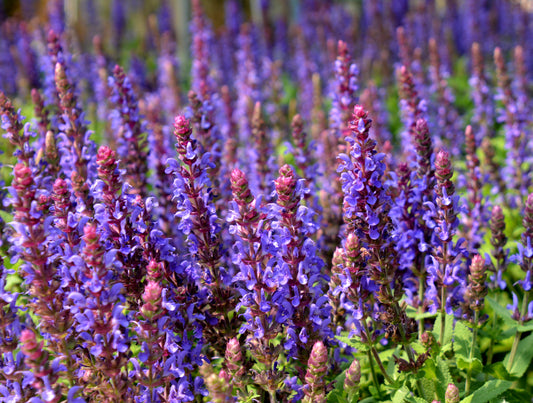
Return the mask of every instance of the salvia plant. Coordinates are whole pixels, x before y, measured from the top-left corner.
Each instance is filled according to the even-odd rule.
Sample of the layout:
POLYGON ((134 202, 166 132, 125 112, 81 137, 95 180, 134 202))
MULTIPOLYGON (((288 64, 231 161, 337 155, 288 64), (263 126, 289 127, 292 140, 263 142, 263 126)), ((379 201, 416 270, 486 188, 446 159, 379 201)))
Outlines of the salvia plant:
POLYGON ((84 28, 72 24, 72 9, 61 0, 49 0, 43 14, 33 18, 38 1, 24 0, 16 12, 0 1, 0 402, 317 402, 470 403, 531 401, 533 394, 533 183, 533 13, 524 1, 431 1, 385 0, 349 2, 302 0, 288 2, 227 0, 221 9, 203 10, 208 2, 126 2, 114 0, 105 9, 96 1, 78 2, 78 12, 91 22, 84 28))

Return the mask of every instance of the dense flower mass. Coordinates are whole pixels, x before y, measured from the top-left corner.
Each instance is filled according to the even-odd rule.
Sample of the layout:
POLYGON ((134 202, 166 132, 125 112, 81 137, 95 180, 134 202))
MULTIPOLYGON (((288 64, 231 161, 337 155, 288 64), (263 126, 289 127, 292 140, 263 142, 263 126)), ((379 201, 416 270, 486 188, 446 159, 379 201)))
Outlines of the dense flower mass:
POLYGON ((402 0, 249 2, 226 0, 220 10, 201 0, 146 2, 72 2, 27 0, 0 4, 0 402, 130 402, 134 403, 217 402, 524 402, 532 399, 533 321, 533 45, 533 12, 522 2, 509 0, 449 2, 402 0))

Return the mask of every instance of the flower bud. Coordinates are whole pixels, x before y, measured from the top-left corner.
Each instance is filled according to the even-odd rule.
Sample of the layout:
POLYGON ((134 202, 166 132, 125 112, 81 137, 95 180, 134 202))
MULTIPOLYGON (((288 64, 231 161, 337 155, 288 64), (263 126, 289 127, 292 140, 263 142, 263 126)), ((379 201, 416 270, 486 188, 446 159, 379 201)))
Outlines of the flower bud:
POLYGON ((58 161, 59 156, 57 148, 55 136, 53 132, 51 131, 47 131, 45 139, 45 154, 46 158, 50 164, 56 164, 58 161))
POLYGON ((486 281, 487 277, 486 270, 485 261, 480 255, 476 255, 473 259, 470 268, 470 274, 468 277, 468 283, 467 290, 465 294, 465 298, 468 302, 470 307, 473 311, 482 311, 484 304, 484 298, 487 294, 487 290, 486 281))
POLYGON ((425 119, 419 118, 416 122, 414 133, 414 144, 417 155, 417 162, 418 166, 417 171, 417 175, 421 178, 428 175, 431 170, 431 156, 433 152, 433 146, 427 123, 425 119))
POLYGON ((285 164, 279 170, 279 177, 275 181, 275 185, 276 191, 278 198, 277 204, 286 209, 292 211, 298 204, 299 200, 295 193, 296 186, 297 180, 292 169, 289 165, 285 164))
POLYGON ((175 131, 174 132, 176 139, 180 142, 185 142, 189 141, 192 130, 191 125, 189 120, 182 115, 178 115, 175 119, 174 124, 175 131))
POLYGON ((527 244, 527 238, 530 238, 533 242, 533 192, 527 198, 525 205, 523 221, 523 226, 525 231, 522 235, 523 244, 527 244))
POLYGON ((235 167, 231 174, 231 187, 234 199, 240 206, 252 203, 254 198, 249 188, 249 185, 246 176, 242 171, 235 167))
POLYGON ((160 278, 162 274, 163 270, 163 263, 159 262, 155 261, 157 260, 152 259, 147 266, 147 276, 151 279, 156 280, 160 278))
POLYGON ((24 192, 33 184, 33 175, 31 169, 27 166, 21 163, 17 163, 14 168, 14 177, 13 186, 19 193, 24 192))
POLYGON ((117 164, 117 157, 116 152, 107 146, 101 146, 98 151, 97 156, 98 173, 99 177, 103 180, 104 173, 109 172, 114 170, 117 164))
POLYGON ((29 360, 33 361, 37 361, 41 357, 43 353, 42 349, 43 345, 43 341, 42 343, 37 342, 35 333, 32 330, 26 329, 21 332, 20 340, 21 346, 21 350, 29 360))
POLYGON ((439 197, 443 196, 442 191, 444 187, 448 196, 454 195, 455 189, 453 184, 451 181, 453 174, 453 168, 449 156, 448 152, 442 150, 438 152, 435 161, 435 175, 437 179, 437 184, 435 190, 439 197))
POLYGON ((228 372, 232 377, 236 378, 241 377, 244 371, 243 364, 243 358, 240 344, 237 338, 233 338, 228 341, 226 348, 225 357, 225 364, 228 372))
POLYGON ((84 234, 83 239, 85 243, 85 246, 83 250, 83 253, 86 263, 90 266, 97 268, 102 267, 103 263, 103 257, 104 251, 100 244, 100 236, 97 232, 97 227, 96 223, 87 223, 83 229, 84 234))
POLYGON ((162 289, 159 283, 154 281, 150 280, 146 286, 144 291, 142 295, 143 304, 140 310, 142 315, 147 319, 153 319, 155 315, 159 314, 161 310, 161 297, 162 289))
POLYGON ((327 349, 322 341, 317 341, 313 346, 308 362, 308 368, 304 380, 305 378, 304 394, 306 395, 302 402, 308 403, 315 402, 325 402, 325 377, 327 370, 327 349))
POLYGON ((346 372, 346 375, 344 383, 344 387, 349 393, 359 387, 359 383, 361 378, 361 369, 359 360, 355 357, 350 366, 346 372))
POLYGON ((445 394, 445 403, 459 403, 460 400, 459 395, 459 390, 455 384, 451 383, 450 383, 447 388, 445 394))
POLYGON ((502 208, 496 204, 492 209, 490 222, 491 238, 491 243, 494 248, 498 249, 504 247, 507 241, 507 237, 506 237, 504 232, 506 227, 505 223, 505 219, 502 208))

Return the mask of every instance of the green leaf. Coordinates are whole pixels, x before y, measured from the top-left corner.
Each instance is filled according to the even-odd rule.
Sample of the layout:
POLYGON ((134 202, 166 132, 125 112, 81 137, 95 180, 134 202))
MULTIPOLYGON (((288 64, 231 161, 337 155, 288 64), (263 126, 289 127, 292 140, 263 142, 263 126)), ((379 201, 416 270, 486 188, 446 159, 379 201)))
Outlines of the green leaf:
POLYGON ((522 325, 518 326, 517 330, 522 333, 527 332, 533 330, 533 321, 528 321, 522 325))
POLYGON ((410 391, 405 385, 397 391, 394 395, 392 401, 392 403, 404 403, 407 396, 409 395, 410 391))
POLYGON ((512 377, 507 370, 505 366, 502 362, 496 362, 498 363, 490 364, 492 365, 484 367, 484 372, 489 375, 495 378, 503 380, 508 380, 512 377))
POLYGON ((452 376, 451 378, 449 367, 447 363, 444 359, 437 358, 436 367, 436 388, 438 396, 441 401, 445 401, 445 395, 446 389, 448 384, 453 383, 452 376))
POLYGON ((336 389, 333 389, 327 396, 327 403, 347 403, 347 401, 342 392, 336 389))
POLYGON ((504 360, 504 364, 511 375, 517 377, 522 377, 528 368, 533 357, 533 334, 532 334, 525 338, 520 341, 518 347, 514 360, 512 364, 512 368, 509 368, 508 363, 510 357, 510 353, 508 353, 504 360))
POLYGON ((482 363, 479 359, 475 358, 471 359, 473 360, 466 359, 462 357, 457 357, 457 366, 459 369, 466 370, 471 369, 473 370, 473 374, 475 374, 479 373, 483 371, 483 365, 482 363))
POLYGON ((521 403, 532 400, 531 399, 531 395, 527 392, 523 391, 518 391, 513 389, 509 389, 500 396, 500 400, 501 399, 498 403, 521 403))
POLYGON ((435 362, 433 359, 429 358, 425 362, 421 372, 423 372, 424 376, 429 379, 437 379, 437 370, 435 362))
POLYGON ((462 400, 461 399, 461 403, 485 403, 492 399, 497 397, 511 387, 512 383, 511 381, 499 380, 492 380, 487 382, 481 387, 472 394, 462 400))
POLYGON ((343 343, 344 343, 351 347, 356 348, 358 352, 367 352, 369 349, 368 345, 354 338, 350 338, 345 336, 336 336, 337 339, 343 343))
POLYGON ((443 355, 445 353, 453 350, 453 346, 451 342, 446 344, 440 349, 440 355, 443 355))
POLYGON ((420 381, 422 385, 422 390, 421 392, 424 398, 428 401, 432 401, 434 396, 436 392, 435 382, 432 380, 426 378, 422 378, 420 381))
POLYGON ((454 333, 454 337, 453 348, 456 356, 461 357, 468 360, 469 355, 472 344, 473 336, 472 332, 465 324, 460 321, 458 321, 455 326, 454 333))
POLYGON ((445 345, 451 342, 453 333, 454 316, 450 315, 446 315, 445 327, 444 334, 444 340, 439 340, 440 336, 441 324, 441 314, 439 313, 436 318, 434 326, 433 333, 437 341, 439 341, 441 345, 445 345))
POLYGON ((489 304, 496 314, 498 316, 502 318, 506 324, 513 327, 517 324, 515 320, 511 318, 511 313, 506 308, 502 306, 494 299, 490 297, 486 297, 486 300, 489 304))
POLYGON ((8 223, 12 221, 13 221, 13 215, 12 215, 5 211, 1 210, 0 211, 0 218, 4 220, 4 222, 8 223))
POLYGON ((416 320, 430 318, 435 317, 438 315, 436 313, 432 313, 426 312, 421 313, 416 309, 410 306, 409 306, 407 307, 406 308, 406 315, 410 318, 412 318, 416 320))
MULTIPOLYGON (((391 356, 398 356, 400 353, 400 349, 397 347, 392 353, 389 358, 384 353, 380 353, 380 358, 384 363, 388 358, 388 361, 387 365, 385 369, 389 377, 394 380, 397 375, 396 367, 396 363, 393 357, 391 356)), ((390 350, 387 351, 390 352, 390 350)))
POLYGON ((458 321, 455 326, 454 331, 454 339, 453 348, 455 353, 457 365, 459 369, 468 370, 473 370, 474 374, 483 371, 483 365, 480 359, 479 349, 477 345, 473 346, 472 344, 473 340, 473 332, 463 321, 458 321), (471 350, 474 347, 474 355, 470 359, 471 350))
POLYGON ((418 397, 408 396, 410 397, 406 397, 406 401, 412 403, 428 403, 428 401, 420 397, 418 397))

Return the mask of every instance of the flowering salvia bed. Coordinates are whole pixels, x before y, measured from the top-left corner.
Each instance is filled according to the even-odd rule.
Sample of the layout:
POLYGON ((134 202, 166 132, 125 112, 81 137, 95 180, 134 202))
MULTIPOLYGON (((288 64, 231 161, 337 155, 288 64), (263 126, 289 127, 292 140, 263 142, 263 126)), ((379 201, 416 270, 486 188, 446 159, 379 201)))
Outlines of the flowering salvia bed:
POLYGON ((121 0, 112 1, 112 20, 100 20, 93 2, 83 3, 93 21, 112 26, 110 42, 95 35, 91 51, 64 23, 62 1, 53 0, 47 25, 10 18, 1 25, 0 96, 2 168, 0 262, 0 402, 375 402, 527 402, 533 395, 533 294, 533 190, 532 15, 517 2, 500 0, 455 2, 365 1, 352 4, 311 1, 293 2, 292 7, 258 1, 259 19, 249 23, 238 1, 227 0, 225 24, 213 29, 197 0, 192 2, 190 57, 178 59, 178 48, 188 45, 174 34, 169 2, 162 1, 157 15, 149 16, 146 36, 128 45, 128 11, 121 0))

